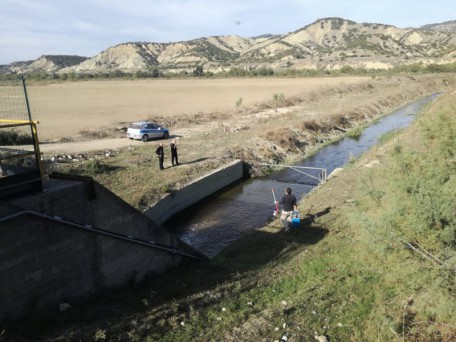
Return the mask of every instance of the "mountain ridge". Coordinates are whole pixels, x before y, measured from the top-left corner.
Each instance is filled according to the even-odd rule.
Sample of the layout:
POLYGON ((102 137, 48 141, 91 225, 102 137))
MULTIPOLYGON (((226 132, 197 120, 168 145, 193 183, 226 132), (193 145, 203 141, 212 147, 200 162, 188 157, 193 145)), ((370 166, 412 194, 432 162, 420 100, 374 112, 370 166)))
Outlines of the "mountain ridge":
POLYGON ((233 35, 204 37, 187 41, 165 43, 143 42, 132 42, 120 43, 104 50, 93 57, 44 55, 34 61, 16 62, 0 67, 0 72, 18 74, 38 72, 51 73, 97 73, 118 71, 131 73, 159 68, 162 73, 192 72, 198 65, 206 72, 216 73, 234 68, 249 70, 261 68, 269 68, 275 70, 291 68, 296 69, 319 69, 338 70, 345 66, 369 69, 386 69, 405 64, 437 64, 454 63, 456 59, 456 21, 425 25, 419 28, 398 28, 391 25, 372 23, 359 23, 346 19, 335 17, 323 18, 287 34, 267 34, 249 38, 233 35))
POLYGON ((443 22, 441 23, 429 24, 419 27, 422 29, 437 30, 441 31, 456 32, 456 20, 452 20, 450 21, 443 22))

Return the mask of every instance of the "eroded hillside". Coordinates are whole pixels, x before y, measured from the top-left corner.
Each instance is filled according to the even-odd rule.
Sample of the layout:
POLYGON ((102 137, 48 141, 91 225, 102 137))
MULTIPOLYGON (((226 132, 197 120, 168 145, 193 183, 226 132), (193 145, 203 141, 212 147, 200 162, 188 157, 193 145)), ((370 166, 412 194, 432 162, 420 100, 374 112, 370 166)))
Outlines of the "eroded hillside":
POLYGON ((118 71, 130 73, 158 68, 162 73, 172 72, 192 72, 197 66, 206 72, 218 73, 234 67, 245 70, 250 70, 266 67, 274 70, 289 69, 320 69, 337 70, 347 66, 355 68, 376 69, 386 69, 405 64, 435 64, 453 63, 456 59, 456 36, 452 22, 428 25, 421 28, 400 28, 389 25, 369 23, 360 23, 340 18, 324 18, 288 34, 274 35, 265 35, 254 38, 246 38, 234 35, 206 37, 189 41, 165 43, 141 42, 127 42, 111 47, 88 59, 82 58, 78 64, 57 64, 51 56, 43 56, 37 61, 17 63, 2 67, 2 72, 17 73, 37 72, 80 73, 96 73, 118 71))

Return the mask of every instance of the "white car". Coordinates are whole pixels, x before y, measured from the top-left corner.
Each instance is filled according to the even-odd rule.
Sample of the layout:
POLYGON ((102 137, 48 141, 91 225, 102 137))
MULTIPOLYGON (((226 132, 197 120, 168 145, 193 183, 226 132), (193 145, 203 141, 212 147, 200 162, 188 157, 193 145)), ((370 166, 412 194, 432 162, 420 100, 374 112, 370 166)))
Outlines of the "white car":
POLYGON ((130 139, 143 140, 141 141, 146 142, 150 139, 155 138, 162 138, 167 139, 169 136, 169 130, 166 128, 157 124, 158 123, 143 121, 135 122, 131 124, 127 131, 127 137, 130 139))

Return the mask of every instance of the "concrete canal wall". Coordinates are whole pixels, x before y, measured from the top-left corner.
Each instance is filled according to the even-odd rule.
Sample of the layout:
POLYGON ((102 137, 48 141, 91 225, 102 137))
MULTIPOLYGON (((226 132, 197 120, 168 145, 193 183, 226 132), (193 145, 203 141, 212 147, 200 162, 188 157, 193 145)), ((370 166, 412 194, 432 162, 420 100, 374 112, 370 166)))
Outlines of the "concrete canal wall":
POLYGON ((189 184, 182 189, 168 195, 161 200, 154 206, 143 212, 154 221, 159 224, 163 224, 174 215, 227 186, 243 177, 244 167, 242 160, 236 160, 221 167, 189 184))

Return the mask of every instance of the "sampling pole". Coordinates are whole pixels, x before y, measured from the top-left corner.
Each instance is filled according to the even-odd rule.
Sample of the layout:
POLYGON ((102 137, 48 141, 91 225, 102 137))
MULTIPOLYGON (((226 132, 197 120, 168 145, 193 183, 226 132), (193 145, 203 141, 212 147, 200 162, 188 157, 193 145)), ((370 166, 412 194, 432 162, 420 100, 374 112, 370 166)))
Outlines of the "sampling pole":
POLYGON ((276 207, 276 209, 273 214, 273 216, 277 216, 277 215, 279 211, 278 203, 277 203, 275 194, 273 188, 271 187, 272 192, 274 200, 274 203, 276 207))

